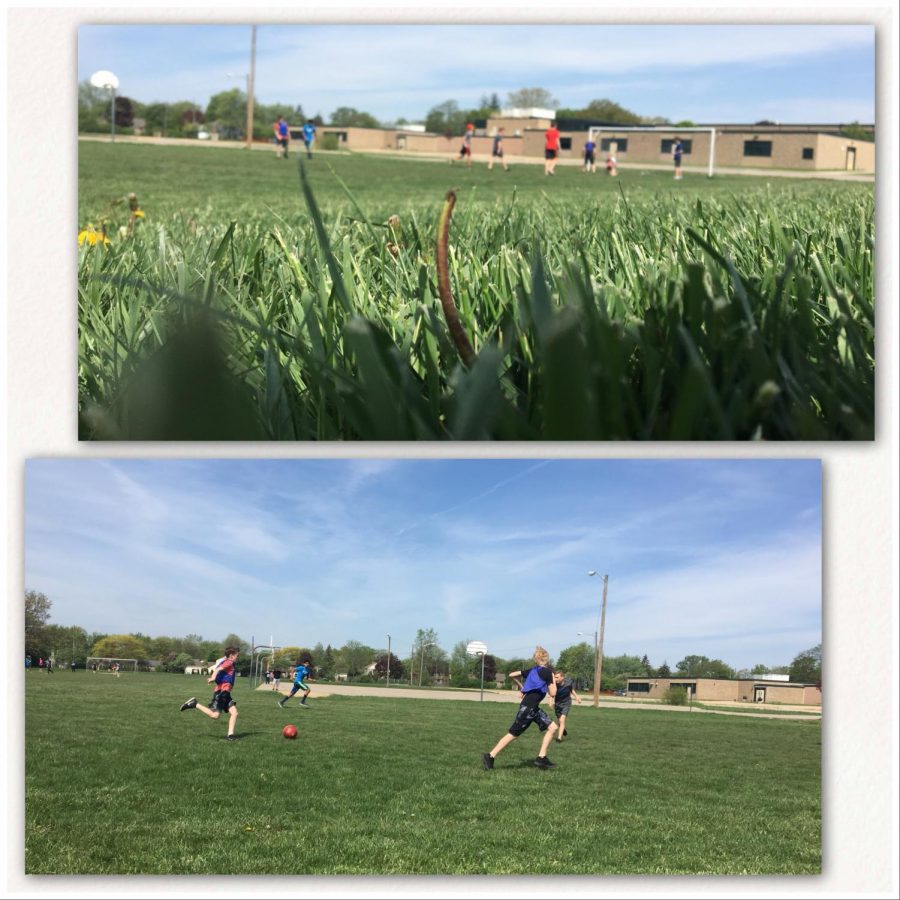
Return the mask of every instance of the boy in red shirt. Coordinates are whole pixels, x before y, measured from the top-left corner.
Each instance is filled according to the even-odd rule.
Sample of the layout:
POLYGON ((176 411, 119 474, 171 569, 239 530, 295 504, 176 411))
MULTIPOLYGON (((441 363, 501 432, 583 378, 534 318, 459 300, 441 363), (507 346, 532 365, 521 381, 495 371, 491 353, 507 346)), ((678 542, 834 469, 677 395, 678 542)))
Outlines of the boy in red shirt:
POLYGON ((559 151, 560 133, 554 121, 545 133, 545 175, 553 175, 558 157, 559 151))
POLYGON ((211 709, 203 706, 198 706, 196 698, 192 697, 181 706, 181 711, 192 709, 197 709, 212 719, 217 720, 223 712, 227 712, 229 716, 227 740, 232 741, 237 740, 234 731, 238 713, 236 705, 231 695, 231 691, 236 676, 235 661, 239 654, 238 648, 228 646, 225 650, 225 658, 214 670, 207 682, 216 684, 215 708, 211 709))

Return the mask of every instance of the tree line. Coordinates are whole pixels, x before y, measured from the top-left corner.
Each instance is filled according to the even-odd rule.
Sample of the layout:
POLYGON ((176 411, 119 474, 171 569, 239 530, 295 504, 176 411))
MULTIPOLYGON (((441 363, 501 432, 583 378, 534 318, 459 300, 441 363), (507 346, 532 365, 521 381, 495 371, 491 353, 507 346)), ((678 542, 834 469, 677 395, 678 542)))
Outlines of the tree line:
MULTIPOLYGON (((53 657, 58 665, 84 667, 88 656, 137 659, 140 667, 180 673, 196 662, 214 662, 228 644, 240 648, 239 672, 250 674, 252 646, 245 639, 231 633, 218 640, 207 640, 198 635, 152 637, 141 633, 120 634, 90 633, 79 626, 63 626, 49 623, 52 602, 43 593, 28 590, 25 594, 25 654, 35 659, 53 657)), ((339 675, 350 680, 386 681, 389 670, 391 681, 422 685, 442 684, 457 687, 475 687, 482 681, 482 659, 466 654, 467 641, 458 641, 449 653, 442 648, 436 630, 419 628, 405 658, 351 639, 339 648, 319 642, 311 646, 284 646, 275 651, 268 663, 285 671, 298 660, 310 656, 318 678, 329 681, 339 675)), ((770 666, 760 663, 749 669, 734 669, 724 662, 701 655, 687 655, 672 668, 665 662, 653 667, 647 655, 605 656, 602 661, 601 691, 624 690, 629 678, 648 677, 664 678, 675 677, 712 678, 724 680, 770 674, 788 674, 792 682, 821 683, 822 644, 798 653, 790 665, 770 666)), ((553 667, 566 672, 580 689, 593 689, 595 649, 585 641, 562 650, 553 667)), ((533 664, 530 658, 505 658, 486 653, 483 670, 485 684, 493 684, 511 671, 525 670, 533 664)))
MULTIPOLYGON (((213 95, 205 108, 189 99, 170 103, 144 103, 126 96, 117 96, 113 105, 108 91, 95 87, 87 80, 79 85, 79 133, 104 133, 110 130, 110 117, 114 114, 116 128, 125 133, 133 129, 135 118, 144 119, 144 131, 168 137, 194 137, 203 128, 215 123, 221 138, 239 140, 245 138, 246 126, 247 93, 236 87, 213 95)), ((545 88, 524 88, 509 93, 503 105, 497 92, 483 95, 478 106, 473 108, 460 107, 456 100, 449 99, 432 107, 421 120, 428 132, 460 135, 468 122, 485 119, 504 108, 555 108, 559 119, 591 119, 599 122, 625 125, 670 123, 662 117, 643 117, 608 99, 593 100, 583 109, 560 108, 557 99, 545 88)), ((402 117, 390 122, 380 121, 370 113, 345 105, 331 112, 327 120, 319 112, 308 118, 317 125, 371 128, 404 126, 411 122, 402 117)), ((254 99, 253 127, 254 137, 264 139, 272 136, 272 124, 281 114, 292 124, 308 121, 301 104, 263 104, 254 99)))

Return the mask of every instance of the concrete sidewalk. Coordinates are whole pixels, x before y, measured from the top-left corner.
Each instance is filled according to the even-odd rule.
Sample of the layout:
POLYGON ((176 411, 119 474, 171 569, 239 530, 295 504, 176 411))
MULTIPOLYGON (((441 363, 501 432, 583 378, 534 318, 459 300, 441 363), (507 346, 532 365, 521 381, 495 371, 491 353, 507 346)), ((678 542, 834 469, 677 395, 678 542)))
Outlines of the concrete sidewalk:
MULTIPOLYGON (((422 689, 411 687, 380 687, 376 685, 320 684, 311 682, 311 700, 334 696, 360 696, 402 699, 481 701, 481 692, 477 690, 443 689, 422 689)), ((752 712, 701 709, 697 706, 680 707, 657 703, 645 703, 637 700, 601 698, 599 704, 602 709, 635 709, 692 714, 726 715, 755 718, 814 721, 821 718, 821 709, 811 708, 807 714, 752 712)), ((483 698, 485 702, 518 703, 518 692, 511 690, 484 689, 483 698)), ((277 693, 286 696, 290 691, 291 685, 282 683, 277 693)), ((270 685, 261 684, 256 690, 276 693, 270 685)), ((585 709, 592 707, 592 700, 586 697, 582 705, 585 709)))

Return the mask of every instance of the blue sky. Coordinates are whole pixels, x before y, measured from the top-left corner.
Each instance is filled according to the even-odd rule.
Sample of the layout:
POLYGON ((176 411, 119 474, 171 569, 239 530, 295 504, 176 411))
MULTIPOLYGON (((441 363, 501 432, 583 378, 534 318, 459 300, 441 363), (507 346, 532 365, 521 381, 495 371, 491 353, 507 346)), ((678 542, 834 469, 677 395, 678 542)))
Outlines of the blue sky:
MULTIPOLYGON (((273 25, 258 26, 255 95, 260 102, 301 105, 308 116, 320 113, 327 119, 338 106, 354 107, 387 122, 400 117, 420 121, 436 104, 455 99, 462 108, 477 106, 482 96, 496 92, 504 102, 509 91, 534 86, 548 88, 565 107, 578 108, 593 99, 610 98, 641 115, 709 122, 874 122, 875 110, 875 29, 867 25, 389 25, 273 25)), ((250 25, 130 25, 84 25, 78 31, 78 80, 82 81, 98 70, 112 70, 120 79, 120 93, 143 102, 189 100, 205 105, 213 94, 245 85, 244 75, 249 69, 250 25)))
POLYGON ((229 633, 283 645, 345 644, 349 639, 384 648, 390 632, 394 651, 406 655, 418 628, 434 628, 446 652, 461 640, 482 640, 501 657, 528 656, 539 642, 554 655, 597 631, 602 585, 588 570, 610 575, 604 653, 648 655, 653 664, 676 663, 690 653, 722 658, 734 667, 789 664, 796 654, 821 642, 821 468, 818 460, 110 460, 32 459, 26 464, 25 585, 51 598, 53 623, 106 632, 223 638, 229 633))

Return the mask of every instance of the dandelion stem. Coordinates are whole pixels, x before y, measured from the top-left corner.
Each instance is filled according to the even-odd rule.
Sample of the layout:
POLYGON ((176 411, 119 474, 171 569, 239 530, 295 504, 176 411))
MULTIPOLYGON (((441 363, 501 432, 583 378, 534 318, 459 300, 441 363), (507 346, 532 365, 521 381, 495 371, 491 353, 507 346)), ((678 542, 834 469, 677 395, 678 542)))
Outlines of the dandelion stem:
POLYGON ((448 253, 449 231, 452 213, 456 200, 455 191, 450 190, 447 194, 439 216, 436 246, 436 259, 438 286, 442 306, 447 325, 463 364, 469 369, 475 360, 475 353, 459 317, 458 311, 453 299, 450 285, 448 253))

